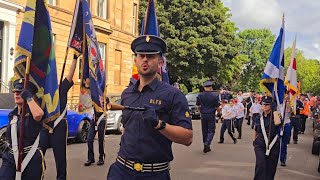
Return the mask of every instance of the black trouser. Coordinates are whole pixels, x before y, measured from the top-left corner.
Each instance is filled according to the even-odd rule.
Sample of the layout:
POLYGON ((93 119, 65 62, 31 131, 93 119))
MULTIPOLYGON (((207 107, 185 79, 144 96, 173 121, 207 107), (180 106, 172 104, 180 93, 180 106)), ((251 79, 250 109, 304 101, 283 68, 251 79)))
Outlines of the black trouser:
POLYGON ((260 132, 255 140, 254 150, 255 152, 256 160, 255 171, 255 175, 254 180, 272 180, 274 179, 277 168, 278 161, 279 157, 280 147, 280 143, 279 138, 276 142, 272 148, 268 157, 265 155, 266 151, 266 147, 263 136, 260 132))
POLYGON ((204 145, 210 146, 211 143, 215 133, 216 126, 215 117, 215 113, 212 113, 208 114, 202 113, 201 116, 202 133, 203 141, 204 145))
POLYGON ((242 129, 243 117, 241 118, 236 118, 235 122, 235 126, 239 134, 239 138, 243 137, 242 136, 242 129))
MULTIPOLYGON (((29 162, 22 174, 22 180, 41 180, 43 175, 43 170, 44 172, 43 165, 44 161, 43 156, 41 150, 37 150, 29 162)), ((12 154, 8 152, 4 152, 2 158, 2 164, 0 170, 0 180, 15 180, 16 171, 16 167, 14 158, 12 154)))
POLYGON ((258 113, 253 113, 252 118, 252 123, 251 127, 254 127, 260 119, 260 114, 258 113))
MULTIPOLYGON (((293 134, 292 132, 293 136, 293 141, 298 141, 298 134, 300 125, 299 123, 300 119, 300 115, 296 115, 295 117, 290 117, 291 125, 291 131, 293 128, 293 134)), ((290 140, 292 138, 289 138, 289 142, 290 140)))
POLYGON ((223 123, 221 127, 220 136, 220 141, 223 142, 224 142, 224 133, 226 129, 228 129, 228 133, 233 140, 235 139, 232 132, 232 126, 231 128, 232 124, 231 126, 232 121, 229 119, 225 120, 227 119, 223 120, 223 123))
POLYGON ((309 117, 303 114, 301 114, 300 116, 301 124, 300 122, 301 127, 300 131, 304 133, 305 129, 306 121, 306 119, 309 117))
MULTIPOLYGON (((53 133, 49 133, 48 129, 43 128, 40 133, 40 147, 44 155, 45 155, 46 151, 49 147, 52 147, 54 155, 56 165, 57 177, 58 180, 66 180, 67 178, 67 167, 66 150, 67 142, 68 126, 66 118, 63 118, 59 123, 54 129, 53 133)), ((51 126, 54 122, 50 122, 51 126)))
POLYGON ((101 120, 96 130, 95 128, 96 122, 93 120, 90 121, 90 125, 88 133, 87 141, 88 151, 88 160, 92 161, 93 162, 95 161, 94 156, 94 148, 93 146, 94 140, 96 133, 98 131, 99 152, 99 160, 105 161, 104 160, 105 155, 104 148, 104 138, 105 136, 106 122, 104 118, 103 120, 101 120))

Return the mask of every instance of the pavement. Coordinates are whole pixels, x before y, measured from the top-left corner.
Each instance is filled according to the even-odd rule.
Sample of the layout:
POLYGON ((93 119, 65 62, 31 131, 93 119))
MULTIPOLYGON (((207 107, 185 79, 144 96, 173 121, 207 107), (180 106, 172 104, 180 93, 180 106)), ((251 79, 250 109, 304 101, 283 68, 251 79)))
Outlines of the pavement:
MULTIPOLYGON (((244 180, 253 179, 255 164, 255 157, 252 144, 252 140, 253 130, 243 122, 243 137, 237 144, 233 144, 233 142, 225 131, 225 144, 218 144, 220 132, 221 123, 217 123, 216 133, 211 147, 212 151, 206 154, 202 152, 203 147, 201 133, 201 125, 199 120, 193 120, 194 137, 192 145, 188 147, 181 145, 173 144, 174 160, 171 164, 171 178, 174 180, 209 180, 213 179, 226 180, 244 180)), ((286 167, 281 167, 279 163, 275 180, 320 180, 320 175, 317 171, 319 161, 319 157, 311 154, 312 136, 312 132, 311 121, 308 121, 306 133, 299 136, 298 144, 288 144, 288 158, 286 167)), ((89 180, 106 179, 107 173, 110 166, 115 160, 119 146, 121 135, 116 135, 110 134, 106 136, 106 163, 100 167, 94 164, 87 168, 83 165, 87 157, 87 148, 86 144, 72 144, 68 145, 68 180, 89 180)), ((48 149, 46 156, 46 164, 47 168, 45 172, 45 180, 55 180, 56 172, 52 149, 48 149)), ((96 162, 98 158, 98 145, 96 140, 95 142, 96 162)))

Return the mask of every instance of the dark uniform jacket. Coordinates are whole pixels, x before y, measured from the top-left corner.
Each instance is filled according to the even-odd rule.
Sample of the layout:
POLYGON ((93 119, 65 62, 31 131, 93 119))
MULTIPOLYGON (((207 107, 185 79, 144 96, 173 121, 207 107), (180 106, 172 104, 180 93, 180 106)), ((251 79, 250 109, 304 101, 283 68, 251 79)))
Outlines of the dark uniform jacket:
POLYGON ((197 96, 196 104, 197 106, 201 105, 200 110, 201 113, 207 114, 211 113, 215 113, 217 107, 219 107, 219 100, 217 96, 210 91, 205 91, 201 93, 197 96))

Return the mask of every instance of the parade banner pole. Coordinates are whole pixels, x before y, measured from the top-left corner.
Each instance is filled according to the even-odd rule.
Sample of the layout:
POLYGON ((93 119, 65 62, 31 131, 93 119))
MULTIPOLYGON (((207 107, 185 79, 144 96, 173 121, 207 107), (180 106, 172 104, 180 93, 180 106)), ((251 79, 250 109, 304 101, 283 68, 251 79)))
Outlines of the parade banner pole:
POLYGON ((69 46, 67 46, 65 56, 63 65, 61 74, 60 79, 60 83, 59 84, 63 83, 62 82, 65 69, 67 57, 68 57, 69 46))
MULTIPOLYGON (((24 127, 25 121, 26 109, 27 103, 25 100, 22 107, 22 113, 20 129, 19 145, 18 152, 19 150, 18 162, 17 171, 20 172, 21 172, 21 166, 23 158, 23 153, 24 135, 24 127)), ((28 89, 29 76, 30 70, 30 58, 28 57, 26 57, 26 66, 25 75, 24 88, 25 90, 28 89)))

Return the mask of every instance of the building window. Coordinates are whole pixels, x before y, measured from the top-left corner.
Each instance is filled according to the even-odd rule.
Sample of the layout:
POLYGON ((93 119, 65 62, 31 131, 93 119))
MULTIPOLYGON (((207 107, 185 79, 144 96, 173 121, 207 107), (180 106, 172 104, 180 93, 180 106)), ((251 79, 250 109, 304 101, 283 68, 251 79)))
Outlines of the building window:
POLYGON ((118 50, 116 50, 115 53, 115 59, 114 74, 114 84, 119 85, 121 85, 121 69, 122 55, 122 51, 118 50))
POLYGON ((48 0, 48 3, 51 5, 56 6, 56 0, 48 0))
POLYGON ((103 66, 106 70, 106 65, 105 67, 106 61, 106 44, 102 43, 99 42, 99 49, 101 56, 101 58, 103 62, 103 66))
POLYGON ((102 18, 107 19, 107 0, 98 0, 97 7, 97 15, 102 18))
POLYGON ((137 25, 136 27, 137 21, 137 10, 138 12, 137 8, 137 4, 135 2, 133 5, 133 14, 132 25, 133 31, 132 32, 134 36, 136 33, 137 25))

